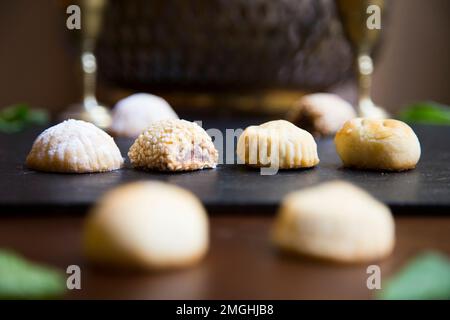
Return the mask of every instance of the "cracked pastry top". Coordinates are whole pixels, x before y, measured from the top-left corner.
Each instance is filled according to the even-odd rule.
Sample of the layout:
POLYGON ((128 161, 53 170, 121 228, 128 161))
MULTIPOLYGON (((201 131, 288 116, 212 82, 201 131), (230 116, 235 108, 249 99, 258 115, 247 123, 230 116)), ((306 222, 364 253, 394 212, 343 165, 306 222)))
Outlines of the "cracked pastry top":
POLYGON ((401 171, 415 168, 420 158, 421 152, 420 142, 412 129, 405 123, 397 120, 389 119, 378 119, 356 118, 346 122, 342 128, 338 131, 335 137, 336 148, 344 166, 363 169, 394 171, 401 171))

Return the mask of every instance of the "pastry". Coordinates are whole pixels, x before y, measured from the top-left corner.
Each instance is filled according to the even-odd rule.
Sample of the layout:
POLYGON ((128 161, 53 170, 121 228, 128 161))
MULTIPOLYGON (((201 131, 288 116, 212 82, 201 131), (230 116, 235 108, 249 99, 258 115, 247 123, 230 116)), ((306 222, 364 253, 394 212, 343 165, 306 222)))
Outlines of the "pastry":
POLYGON ((386 257, 392 252, 395 240, 395 230, 394 221, 389 209, 360 188, 344 181, 335 181, 291 193, 284 198, 277 215, 273 230, 272 237, 274 243, 282 249, 299 254, 339 262, 346 262, 351 263, 372 261, 386 257))
POLYGON ((346 121, 356 117, 356 114, 351 104, 341 98, 337 94, 323 93, 312 94, 306 95, 300 99, 295 104, 288 115, 288 119, 296 125, 304 129, 317 136, 325 136, 335 134, 342 126, 346 121))
POLYGON ((288 121, 282 120, 278 120, 268 122, 258 126, 251 126, 245 129, 238 141, 237 150, 237 154, 241 162, 251 166, 262 167, 276 166, 280 169, 289 169, 313 167, 319 163, 316 143, 310 133, 297 127, 288 121))
POLYGON ((208 168, 215 168, 218 160, 218 152, 215 148, 211 138, 204 129, 195 123, 184 120, 172 120, 163 120, 152 123, 149 128, 140 134, 131 147, 128 153, 132 166, 136 168, 165 171, 187 171, 208 168))
POLYGON ((112 137, 102 130, 90 123, 84 121, 71 119, 65 121, 47 129, 37 137, 26 160, 26 164, 29 168, 42 171, 76 173, 103 172, 119 169, 123 164, 123 159, 119 150, 112 137))
POLYGON ((112 110, 112 123, 109 129, 111 133, 117 136, 121 136, 135 138, 143 131, 150 126, 150 124, 156 121, 166 119, 178 119, 177 115, 168 103, 162 98, 154 95, 143 93, 138 93, 130 96, 119 101, 112 110))
POLYGON ((192 193, 179 187, 165 183, 153 181, 136 182, 121 186, 106 193, 93 208, 86 219, 84 227, 84 250, 88 259, 95 264, 113 268, 135 269, 148 270, 173 268, 189 266, 197 262, 206 254, 209 243, 209 226, 206 212, 201 203, 192 193))
POLYGON ((421 149, 419 141, 413 130, 406 124, 400 121, 389 119, 385 120, 379 119, 355 118, 345 123, 335 136, 335 142, 337 151, 345 167, 351 167, 363 169, 367 169, 393 171, 401 171, 415 168, 419 160, 421 153, 421 149))

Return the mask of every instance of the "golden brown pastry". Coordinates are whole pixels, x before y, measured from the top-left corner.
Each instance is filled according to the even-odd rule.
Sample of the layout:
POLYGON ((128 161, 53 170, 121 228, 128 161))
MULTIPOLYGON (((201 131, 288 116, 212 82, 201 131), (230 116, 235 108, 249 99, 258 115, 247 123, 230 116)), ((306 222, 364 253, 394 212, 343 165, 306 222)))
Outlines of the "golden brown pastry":
POLYGON ((325 136, 335 134, 342 126, 347 121, 357 116, 353 108, 349 103, 338 96, 339 95, 328 93, 316 93, 306 95, 299 99, 291 110, 288 115, 288 119, 296 125, 304 129, 317 136, 325 136))
POLYGON ((129 150, 128 155, 132 165, 136 168, 165 171, 188 171, 209 168, 215 168, 218 160, 218 152, 215 148, 210 136, 200 126, 195 123, 184 120, 172 119, 170 120, 163 120, 152 123, 149 128, 142 133, 136 140, 129 150))
POLYGON ((251 126, 245 129, 238 141, 237 150, 237 155, 242 162, 248 165, 258 167, 269 167, 275 164, 280 169, 288 169, 313 167, 319 163, 316 143, 310 133, 297 127, 291 123, 285 120, 277 120, 268 122, 258 126, 251 126))
POLYGON ((335 139, 336 148, 344 166, 365 169, 393 171, 401 171, 415 168, 419 160, 421 153, 421 149, 419 141, 413 130, 406 124, 398 120, 386 119, 387 120, 378 119, 356 118, 345 123, 343 127, 337 133, 335 139))
POLYGON ((85 222, 84 231, 84 247, 85 253, 89 260, 97 264, 113 268, 137 269, 148 270, 173 268, 189 266, 196 263, 203 258, 207 251, 209 243, 209 225, 206 212, 201 203, 192 193, 179 187, 165 183, 152 181, 137 182, 121 186, 109 192, 103 196, 91 211, 85 222))
POLYGON ((118 169, 123 165, 123 159, 117 146, 112 137, 102 130, 90 123, 84 121, 71 119, 49 128, 40 134, 36 139, 26 160, 26 164, 29 168, 42 171, 69 173, 79 173, 102 172, 110 171, 118 169))
POLYGON ((392 252, 395 240, 395 227, 393 218, 388 207, 378 201, 363 190, 349 183, 341 181, 334 181, 291 193, 285 197, 278 212, 274 226, 272 236, 274 243, 282 249, 296 253, 332 261, 349 263, 368 262, 386 257, 392 252))

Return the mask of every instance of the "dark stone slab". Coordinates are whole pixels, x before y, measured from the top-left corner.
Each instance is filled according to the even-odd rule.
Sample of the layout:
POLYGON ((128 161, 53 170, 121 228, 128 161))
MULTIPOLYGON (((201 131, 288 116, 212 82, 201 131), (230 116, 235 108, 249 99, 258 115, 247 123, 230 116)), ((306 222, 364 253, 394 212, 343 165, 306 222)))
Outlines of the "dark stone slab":
MULTIPOLYGON (((422 146, 422 158, 417 168, 411 171, 396 173, 386 173, 343 169, 331 138, 317 140, 321 162, 315 169, 281 171, 275 176, 261 176, 259 170, 247 168, 241 165, 222 164, 215 169, 183 173, 164 173, 139 171, 132 169, 127 161, 124 169, 108 173, 86 174, 58 174, 37 172, 27 169, 24 165, 24 160, 35 138, 42 128, 35 128, 19 134, 11 135, 0 134, 0 212, 22 212, 28 214, 39 211, 80 212, 84 211, 101 195, 107 190, 122 183, 140 180, 163 180, 186 188, 198 195, 210 212, 273 212, 284 195, 291 191, 334 179, 344 179, 360 186, 391 207, 397 213, 413 214, 418 213, 425 215, 450 213, 450 127, 438 126, 414 126, 422 146)), ((249 121, 203 121, 204 129, 217 128, 224 132, 224 128, 243 128, 253 122, 249 121)), ((129 139, 116 139, 124 157, 133 141, 129 139)))

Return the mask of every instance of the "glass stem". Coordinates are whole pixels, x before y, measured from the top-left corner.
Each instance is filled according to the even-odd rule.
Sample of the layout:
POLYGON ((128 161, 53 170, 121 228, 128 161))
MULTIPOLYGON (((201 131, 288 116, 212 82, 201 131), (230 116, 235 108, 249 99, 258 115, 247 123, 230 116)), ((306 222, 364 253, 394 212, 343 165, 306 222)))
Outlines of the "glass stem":
POLYGON ((96 58, 93 52, 92 47, 89 43, 89 41, 85 41, 83 45, 83 50, 81 56, 81 62, 83 73, 83 99, 84 105, 87 111, 98 105, 96 98, 96 77, 97 65, 96 58))
POLYGON ((368 54, 364 53, 359 53, 357 59, 358 81, 358 87, 359 103, 360 113, 363 113, 361 109, 366 109, 374 106, 371 97, 371 89, 373 69, 373 63, 372 59, 368 54))

